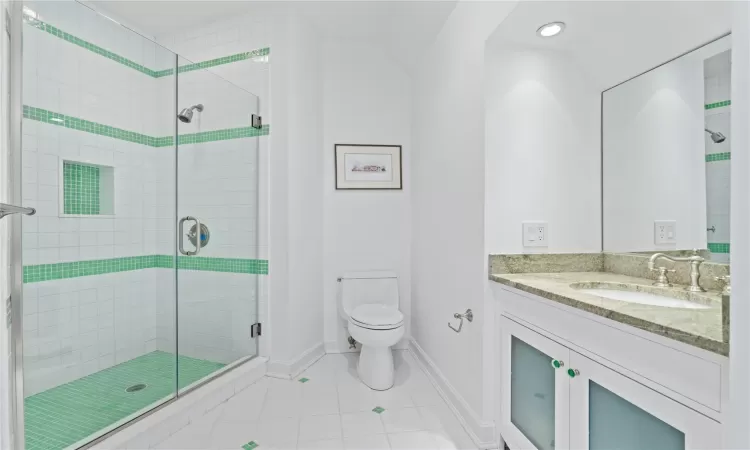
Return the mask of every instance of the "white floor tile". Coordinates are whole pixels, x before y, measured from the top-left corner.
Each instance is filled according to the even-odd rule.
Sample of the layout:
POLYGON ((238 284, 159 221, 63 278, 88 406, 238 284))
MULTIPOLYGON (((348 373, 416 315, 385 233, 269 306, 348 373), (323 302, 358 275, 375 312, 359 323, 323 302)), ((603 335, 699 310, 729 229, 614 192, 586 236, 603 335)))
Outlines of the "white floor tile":
POLYGON ((429 381, 423 384, 409 385, 409 392, 415 406, 432 406, 445 404, 442 398, 429 381))
POLYGON ((303 415, 321 415, 338 414, 339 410, 338 391, 335 384, 325 385, 307 385, 303 388, 302 401, 303 415))
POLYGON ((297 446, 298 450, 343 450, 343 442, 339 439, 332 439, 330 440, 322 440, 306 442, 302 442, 297 446))
POLYGON ((271 446, 283 446, 287 445, 296 446, 299 430, 299 419, 295 418, 261 418, 261 421, 257 423, 257 430, 255 435, 252 439, 260 445, 271 446))
POLYGON ((426 431, 419 431, 415 432, 411 432, 388 434, 388 439, 393 450, 435 450, 439 449, 437 441, 431 433, 426 431))
POLYGON ((458 420, 446 404, 432 406, 420 407, 417 408, 424 423, 426 429, 431 430, 464 430, 458 420))
POLYGON ((415 406, 411 396, 407 387, 403 386, 395 386, 387 391, 377 391, 373 392, 373 396, 374 400, 377 405, 386 409, 395 409, 415 406))
POLYGON ((347 385, 338 387, 338 395, 340 412, 343 413, 350 412, 369 411, 378 405, 375 402, 373 391, 361 383, 357 385, 347 385))
POLYGON ((308 416, 301 419, 299 429, 299 441, 302 442, 329 439, 340 439, 342 435, 341 418, 338 414, 333 415, 315 416, 308 416))
POLYGON ((344 448, 347 450, 388 450, 391 448, 387 437, 384 433, 380 435, 362 436, 358 436, 344 439, 344 448))
POLYGON ((387 410, 381 414, 386 433, 395 433, 424 430, 425 426, 416 408, 404 408, 400 409, 387 410))
POLYGON ((345 438, 360 436, 379 434, 386 433, 381 418, 377 413, 370 411, 365 412, 351 413, 346 413, 341 415, 343 434, 345 438))
POLYGON ((195 429, 190 427, 186 427, 156 446, 155 449, 174 450, 182 450, 203 449, 208 448, 210 435, 203 430, 195 429))
POLYGON ((256 439, 258 428, 256 424, 251 424, 241 421, 225 421, 223 422, 217 422, 214 426, 211 433, 208 448, 220 450, 227 450, 231 449, 236 450, 245 444, 256 439))
POLYGON ((228 400, 223 406, 223 411, 220 420, 244 420, 248 422, 255 422, 259 420, 261 416, 266 395, 266 390, 265 386, 251 386, 228 400))

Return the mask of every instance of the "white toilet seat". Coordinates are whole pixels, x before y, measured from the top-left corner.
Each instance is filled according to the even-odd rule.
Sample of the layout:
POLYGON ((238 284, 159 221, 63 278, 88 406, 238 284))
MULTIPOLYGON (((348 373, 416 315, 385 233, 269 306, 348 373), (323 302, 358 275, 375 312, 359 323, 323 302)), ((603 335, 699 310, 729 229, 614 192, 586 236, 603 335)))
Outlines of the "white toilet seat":
POLYGON ((350 319, 353 325, 372 330, 391 330, 403 326, 404 315, 395 307, 377 304, 365 304, 357 307, 353 310, 350 319))

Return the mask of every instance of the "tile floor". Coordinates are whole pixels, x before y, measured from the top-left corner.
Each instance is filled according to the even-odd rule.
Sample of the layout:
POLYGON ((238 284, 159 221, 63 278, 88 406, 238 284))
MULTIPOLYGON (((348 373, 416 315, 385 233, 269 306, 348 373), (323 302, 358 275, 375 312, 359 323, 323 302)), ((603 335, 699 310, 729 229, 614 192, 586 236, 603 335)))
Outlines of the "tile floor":
POLYGON ((158 445, 158 449, 230 449, 261 450, 282 449, 286 450, 389 449, 473 449, 477 448, 410 354, 404 351, 395 351, 396 385, 392 389, 382 392, 373 391, 361 384, 356 375, 356 354, 338 355, 327 355, 294 380, 282 380, 265 377, 207 413, 202 418, 179 431, 158 445))

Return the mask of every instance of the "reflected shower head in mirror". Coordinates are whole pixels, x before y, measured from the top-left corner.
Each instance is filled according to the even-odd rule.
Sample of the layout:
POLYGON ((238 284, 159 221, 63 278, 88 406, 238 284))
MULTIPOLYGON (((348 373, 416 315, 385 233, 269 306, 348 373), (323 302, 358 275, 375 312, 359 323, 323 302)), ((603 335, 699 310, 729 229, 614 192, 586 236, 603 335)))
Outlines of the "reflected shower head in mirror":
POLYGON ((718 132, 714 132, 708 129, 705 129, 706 132, 709 133, 714 143, 719 143, 724 142, 726 138, 722 133, 718 132))
POLYGON ((202 112, 205 107, 201 104, 197 104, 190 107, 191 108, 186 108, 180 111, 178 115, 178 119, 184 123, 191 123, 193 115, 193 110, 198 110, 196 111, 202 112))

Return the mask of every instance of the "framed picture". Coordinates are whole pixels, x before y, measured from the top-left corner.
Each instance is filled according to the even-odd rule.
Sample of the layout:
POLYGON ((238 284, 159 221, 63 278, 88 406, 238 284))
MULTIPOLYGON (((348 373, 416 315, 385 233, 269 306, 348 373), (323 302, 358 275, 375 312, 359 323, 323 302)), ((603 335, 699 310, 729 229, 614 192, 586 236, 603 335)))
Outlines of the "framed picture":
POLYGON ((336 144, 335 145, 335 157, 336 189, 356 189, 364 190, 371 189, 402 189, 401 154, 401 145, 395 145, 336 144))

